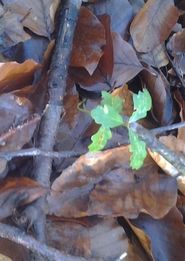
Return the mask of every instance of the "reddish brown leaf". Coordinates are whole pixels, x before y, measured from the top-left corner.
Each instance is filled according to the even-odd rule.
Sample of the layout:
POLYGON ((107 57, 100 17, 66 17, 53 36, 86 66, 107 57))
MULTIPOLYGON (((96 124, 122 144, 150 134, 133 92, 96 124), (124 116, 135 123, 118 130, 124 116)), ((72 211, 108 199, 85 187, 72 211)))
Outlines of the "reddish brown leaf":
POLYGON ((0 93, 7 92, 17 89, 19 89, 32 83, 34 73, 40 66, 39 64, 32 60, 28 60, 21 64, 14 62, 0 63, 0 68, 1 72, 0 77, 0 93))
POLYGON ((129 243, 128 239, 123 230, 117 223, 114 219, 110 218, 105 219, 101 218, 93 217, 86 219, 86 223, 80 219, 67 219, 63 221, 48 221, 47 226, 47 237, 50 245, 58 249, 63 251, 67 254, 75 255, 84 257, 88 259, 94 258, 96 260, 115 260, 119 258, 123 252, 128 252, 129 243))
POLYGON ((22 148, 23 146, 24 145, 29 142, 36 128, 38 123, 40 120, 40 116, 38 115, 34 115, 32 119, 30 119, 24 123, 17 126, 13 128, 11 128, 5 133, 1 135, 0 136, 0 151, 18 150, 22 148))
POLYGON ((183 223, 182 216, 175 206, 164 218, 158 220, 146 214, 141 214, 136 220, 132 220, 132 224, 143 230, 150 240, 151 241, 152 253, 155 259, 155 260, 162 261, 166 260, 167 261, 173 261, 177 260, 182 261, 184 260, 185 252, 184 246, 185 244, 185 227, 183 223))
POLYGON ((102 23, 104 25, 105 31, 106 41, 106 45, 102 48, 103 52, 103 54, 100 60, 98 67, 100 71, 104 76, 105 78, 108 77, 108 78, 112 76, 113 68, 113 46, 111 33, 110 28, 110 17, 107 15, 103 15, 99 17, 99 19, 102 23))
POLYGON ((152 98, 152 109, 154 118, 163 125, 168 124, 173 121, 173 116, 174 118, 173 111, 173 104, 171 95, 170 90, 170 86, 167 80, 162 73, 158 73, 155 69, 150 72, 145 70, 142 73, 142 78, 146 85, 146 86, 150 93, 152 98))
POLYGON ((104 75, 101 71, 101 66, 97 68, 92 76, 83 70, 71 70, 71 76, 74 81, 82 84, 84 88, 89 87, 93 90, 99 91, 104 90, 109 90, 112 86, 112 88, 122 86, 126 84, 130 80, 136 76, 143 68, 137 57, 136 53, 133 48, 128 42, 124 41, 120 35, 116 33, 112 33, 113 43, 114 64, 113 69, 113 73, 111 78, 104 75))
POLYGON ((14 209, 19 206, 27 204, 32 202, 47 192, 47 190, 39 185, 38 183, 33 180, 30 179, 25 177, 21 177, 17 178, 9 178, 1 182, 0 183, 0 207, 1 205, 0 212, 0 219, 2 219, 11 215, 13 210, 14 209))
POLYGON ((88 71, 91 76, 92 74, 96 68, 103 53, 101 48, 106 44, 105 33, 104 27, 94 14, 90 12, 90 10, 84 7, 81 7, 80 15, 79 18, 77 26, 75 32, 73 44, 73 48, 71 56, 71 66, 78 67, 83 67, 88 71))
POLYGON ((166 40, 177 21, 179 16, 179 13, 177 9, 174 5, 174 0, 148 0, 144 6, 138 13, 135 17, 131 25, 130 30, 131 35, 135 46, 138 52, 147 52, 151 51, 160 44, 166 40))
POLYGON ((97 153, 89 153, 81 157, 71 166, 63 171, 62 175, 53 182, 52 189, 54 190, 48 198, 50 213, 54 213, 58 216, 77 217, 92 215, 101 215, 135 217, 139 214, 139 212, 144 210, 157 218, 164 216, 168 212, 171 207, 175 205, 176 199, 176 180, 168 176, 160 175, 157 172, 156 166, 150 160, 141 170, 134 172, 129 167, 129 158, 130 154, 127 146, 123 146, 118 148, 97 153))

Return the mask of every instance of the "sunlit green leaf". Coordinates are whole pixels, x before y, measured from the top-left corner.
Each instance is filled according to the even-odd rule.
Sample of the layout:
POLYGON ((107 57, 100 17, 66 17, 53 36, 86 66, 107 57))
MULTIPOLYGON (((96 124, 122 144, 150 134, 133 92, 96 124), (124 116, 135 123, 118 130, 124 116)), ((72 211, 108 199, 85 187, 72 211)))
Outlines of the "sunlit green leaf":
POLYGON ((98 131, 98 132, 95 133, 91 138, 92 142, 88 147, 89 151, 98 151, 102 150, 105 146, 108 140, 111 139, 112 135, 111 130, 102 126, 101 126, 98 131))
POLYGON ((130 160, 130 167, 131 165, 132 169, 136 169, 136 170, 140 168, 143 164, 146 157, 147 156, 146 145, 143 141, 139 139, 138 135, 130 129, 129 130, 129 135, 130 145, 129 149, 132 154, 130 160))
POLYGON ((108 105, 104 105, 102 106, 100 105, 91 111, 91 116, 95 121, 96 123, 101 125, 105 127, 106 128, 112 128, 117 127, 123 124, 123 120, 120 114, 112 107, 108 105))
POLYGON ((133 94, 134 110, 135 110, 131 116, 129 120, 130 123, 146 117, 148 111, 151 109, 152 105, 152 100, 150 94, 147 89, 142 90, 144 91, 139 91, 138 94, 133 94))
POLYGON ((102 96, 102 99, 101 104, 103 105, 107 105, 112 106, 119 114, 122 110, 123 106, 123 99, 122 99, 118 96, 114 96, 109 93, 105 91, 103 91, 101 92, 102 96))

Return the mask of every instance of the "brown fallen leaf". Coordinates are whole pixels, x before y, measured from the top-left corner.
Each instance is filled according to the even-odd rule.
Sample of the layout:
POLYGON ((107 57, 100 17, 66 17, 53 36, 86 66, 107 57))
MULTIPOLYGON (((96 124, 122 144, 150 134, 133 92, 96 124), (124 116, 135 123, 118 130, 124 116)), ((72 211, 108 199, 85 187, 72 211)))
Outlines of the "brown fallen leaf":
POLYGON ((36 72, 36 70, 40 68, 39 64, 32 60, 26 60, 25 62, 20 64, 16 62, 12 62, 0 63, 0 68, 1 72, 0 77, 0 93, 9 92, 18 89, 22 88, 22 87, 30 85, 32 83, 34 75, 34 72, 36 72))
POLYGON ((28 34, 24 31, 23 26, 18 18, 16 14, 15 14, 10 11, 3 10, 3 12, 1 12, 0 23, 1 24, 0 31, 1 42, 0 47, 0 51, 3 51, 20 42, 28 40, 30 38, 29 34, 28 34))
POLYGON ((84 257, 88 259, 103 260, 117 260, 123 253, 127 253, 129 245, 128 239, 123 230, 113 218, 100 218, 96 217, 86 218, 84 220, 78 219, 64 219, 63 221, 54 217, 47 222, 47 236, 49 245, 63 251, 67 254, 75 255, 84 257))
POLYGON ((11 215, 13 210, 19 206, 22 205, 28 204, 34 201, 40 197, 47 192, 47 189, 41 187, 38 183, 31 179, 24 177, 21 177, 17 178, 12 178, 4 179, 6 180, 0 182, 0 219, 3 219, 11 215))
POLYGON ((141 61, 147 64, 147 65, 155 67, 160 68, 167 65, 169 62, 168 58, 166 54, 165 46, 161 44, 159 46, 155 47, 152 51, 147 53, 143 53, 139 55, 140 61, 141 61))
POLYGON ((164 42, 170 34, 173 27, 176 23, 178 19, 179 15, 178 9, 174 5, 174 0, 148 0, 143 7, 137 14, 131 24, 130 31, 134 44, 135 48, 140 52, 149 52, 151 51, 160 44, 164 42))
POLYGON ((15 13, 20 22, 21 21, 22 26, 28 28, 33 32, 39 35, 41 35, 50 38, 50 36, 54 29, 54 17, 57 6, 58 8, 59 1, 57 0, 51 1, 53 0, 48 0, 44 1, 40 0, 36 1, 24 0, 15 1, 7 0, 2 0, 3 5, 6 9, 11 11, 14 15, 15 13))
POLYGON ((60 176, 53 182, 51 194, 47 199, 49 206, 49 212, 58 216, 73 217, 79 217, 96 215, 111 216, 115 216, 136 217, 142 211, 149 213, 157 219, 165 215, 171 207, 175 205, 177 194, 176 180, 168 176, 158 174, 156 167, 151 160, 142 168, 138 171, 131 170, 129 166, 129 161, 130 155, 128 146, 121 147, 97 153, 88 153, 80 158, 71 166, 64 170, 60 176))
POLYGON ((90 75, 92 75, 97 66, 100 59, 103 54, 102 48, 106 43, 105 35, 105 31, 104 27, 95 15, 88 9, 84 7, 81 7, 79 18, 75 32, 74 37, 72 54, 71 55, 71 61, 70 65, 76 67, 83 67, 87 70, 90 75))
POLYGON ((162 73, 163 72, 157 72, 156 70, 152 69, 150 73, 148 70, 144 70, 141 75, 142 75, 142 79, 146 85, 146 87, 149 91, 151 95, 152 99, 152 110, 154 118, 162 125, 170 124, 173 120, 174 115, 173 112, 173 103, 170 91, 170 85, 165 77, 162 73))
MULTIPOLYGON (((184 260, 185 252, 184 246, 185 242, 185 228, 182 217, 181 213, 174 206, 169 212, 166 216, 161 219, 157 219, 157 220, 150 216, 146 214, 140 214, 138 218, 134 220, 131 220, 131 223, 138 228, 145 232, 146 235, 149 239, 151 243, 152 254, 153 254, 155 260, 162 261, 176 261, 174 260, 182 261, 184 260)), ((137 234, 139 238, 139 233, 137 233, 137 234)), ((142 243, 142 238, 140 238, 140 239, 142 243)))
POLYGON ((127 30, 132 18, 133 14, 132 6, 131 5, 129 1, 127 0, 121 1, 123 0, 114 0, 110 0, 108 1, 97 1, 97 3, 92 5, 91 7, 95 14, 98 15, 106 14, 110 16, 111 22, 111 31, 119 33, 123 36, 124 36, 127 34, 127 30), (124 13, 123 11, 124 9, 124 13))
POLYGON ((32 118, 21 124, 9 129, 8 131, 0 135, 0 151, 12 151, 21 149, 23 146, 24 145, 29 142, 40 120, 40 116, 37 114, 35 114, 32 118))
POLYGON ((94 90, 99 91, 106 90, 110 90, 110 88, 119 87, 124 85, 130 80, 134 78, 143 68, 137 57, 136 53, 132 46, 129 43, 122 39, 121 35, 117 33, 112 33, 113 47, 113 52, 114 58, 113 56, 114 63, 112 77, 105 77, 101 72, 101 67, 98 66, 93 75, 89 75, 85 70, 77 70, 73 68, 70 71, 70 75, 75 82, 77 82, 83 86, 83 88, 87 88, 89 90, 94 90))

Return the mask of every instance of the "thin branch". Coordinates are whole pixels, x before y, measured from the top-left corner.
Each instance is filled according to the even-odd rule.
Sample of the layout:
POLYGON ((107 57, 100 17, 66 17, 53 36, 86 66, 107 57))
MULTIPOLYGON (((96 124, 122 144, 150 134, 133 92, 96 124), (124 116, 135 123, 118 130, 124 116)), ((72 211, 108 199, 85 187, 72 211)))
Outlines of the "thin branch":
MULTIPOLYGON (((52 151, 55 144, 55 140, 57 133, 58 128, 61 118, 62 114, 64 114, 63 101, 64 96, 66 91, 66 86, 68 71, 68 67, 70 60, 70 56, 73 42, 73 38, 77 20, 82 1, 83 0, 66 0, 61 2, 61 6, 59 22, 59 29, 58 34, 56 39, 56 43, 51 63, 48 84, 49 100, 44 111, 39 130, 39 136, 38 147, 43 151, 52 151)), ((46 187, 50 187, 50 178, 53 158, 40 155, 35 157, 34 162, 34 168, 33 175, 36 180, 41 184, 46 187)), ((40 208, 40 213, 39 220, 33 220, 35 231, 36 236, 40 241, 45 242, 45 212, 44 214, 45 198, 40 198, 35 204, 35 209, 39 211, 38 209, 40 208)), ((42 260, 38 257, 34 257, 33 255, 33 259, 42 260)))
POLYGON ((153 150, 158 153, 162 156, 168 161, 178 170, 180 174, 185 175, 185 157, 176 153, 160 142, 151 131, 146 129, 142 126, 136 122, 129 124, 129 126, 130 128, 137 133, 138 136, 146 143, 147 147, 151 148, 153 150))
POLYGON ((178 123, 177 123, 162 127, 151 129, 150 132, 154 135, 160 134, 160 133, 176 129, 185 127, 185 121, 182 122, 178 123))
POLYGON ((66 151, 57 152, 55 151, 44 151, 38 148, 31 148, 29 149, 24 149, 17 151, 12 151, 0 152, 0 158, 4 158, 8 161, 14 158, 19 157, 25 157, 42 156, 51 158, 55 158, 59 159, 64 158, 74 157, 82 155, 85 151, 84 152, 66 151))
POLYGON ((68 255, 66 255, 63 253, 38 241, 21 230, 15 227, 5 224, 0 223, 0 237, 3 238, 8 239, 16 243, 20 244, 28 249, 33 251, 42 256, 45 257, 45 260, 56 261, 82 261, 86 260, 86 259, 68 255))

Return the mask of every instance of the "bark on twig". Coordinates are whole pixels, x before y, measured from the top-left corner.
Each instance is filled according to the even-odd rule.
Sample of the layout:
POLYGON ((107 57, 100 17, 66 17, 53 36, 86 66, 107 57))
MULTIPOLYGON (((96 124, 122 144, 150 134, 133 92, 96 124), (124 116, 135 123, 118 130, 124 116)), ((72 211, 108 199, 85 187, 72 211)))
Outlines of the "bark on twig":
MULTIPOLYGON (((74 33, 82 0, 66 0, 61 2, 60 21, 58 34, 56 39, 56 43, 51 63, 50 70, 48 85, 49 100, 44 112, 43 117, 41 121, 39 132, 39 139, 38 146, 40 150, 45 151, 52 151, 54 145, 57 132, 61 117, 64 112, 63 103, 63 99, 65 94, 66 88, 66 83, 68 71, 68 68, 72 46, 74 33)), ((53 157, 39 156, 35 156, 34 163, 34 170, 33 175, 36 180, 41 184, 46 187, 50 187, 50 179, 53 157)), ((31 220, 34 224, 35 232, 36 236, 40 241, 45 242, 45 215, 43 206, 45 205, 45 200, 42 198, 35 203, 35 207, 38 211, 40 213, 39 220, 31 220)), ((42 260, 38 257, 34 257, 31 259, 42 260)))
POLYGON ((46 258, 45 259, 45 260, 56 261, 82 261, 86 260, 86 259, 78 257, 66 255, 65 254, 38 241, 32 237, 28 235, 27 235, 21 230, 15 227, 5 224, 0 223, 0 237, 3 238, 8 239, 16 243, 20 244, 28 249, 29 249, 46 258))
POLYGON ((130 128, 137 133, 138 136, 146 143, 147 147, 148 147, 158 153, 162 156, 168 161, 178 170, 180 174, 185 175, 185 157, 181 155, 177 154, 159 141, 152 133, 151 131, 146 129, 142 126, 136 122, 129 124, 129 126, 130 128))

